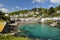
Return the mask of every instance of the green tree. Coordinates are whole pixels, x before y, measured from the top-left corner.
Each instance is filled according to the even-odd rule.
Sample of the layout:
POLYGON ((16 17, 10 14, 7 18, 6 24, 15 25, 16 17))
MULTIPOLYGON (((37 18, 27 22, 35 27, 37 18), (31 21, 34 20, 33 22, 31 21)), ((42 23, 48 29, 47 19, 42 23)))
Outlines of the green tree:
POLYGON ((55 8, 57 10, 55 11, 60 10, 60 5, 55 8))
POLYGON ((1 20, 4 16, 4 14, 1 10, 0 12, 0 18, 1 20))
POLYGON ((55 9, 52 7, 50 7, 49 11, 48 9, 49 15, 53 15, 51 14, 55 13, 55 9))
POLYGON ((31 11, 35 11, 35 13, 37 8, 33 8, 32 10, 31 8, 31 11))
POLYGON ((4 15, 5 14, 1 11, 0 10, 0 15, 4 15))

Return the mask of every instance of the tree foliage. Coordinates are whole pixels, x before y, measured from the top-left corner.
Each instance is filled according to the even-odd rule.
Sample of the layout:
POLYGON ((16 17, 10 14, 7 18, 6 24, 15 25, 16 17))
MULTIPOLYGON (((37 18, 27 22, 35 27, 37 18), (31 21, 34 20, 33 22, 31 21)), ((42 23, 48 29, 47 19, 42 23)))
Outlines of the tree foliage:
POLYGON ((9 19, 10 18, 4 15, 7 14, 1 11, 0 12, 0 20, 3 20, 8 21, 9 19))
POLYGON ((55 9, 52 7, 50 7, 49 11, 48 9, 49 15, 55 13, 55 9))

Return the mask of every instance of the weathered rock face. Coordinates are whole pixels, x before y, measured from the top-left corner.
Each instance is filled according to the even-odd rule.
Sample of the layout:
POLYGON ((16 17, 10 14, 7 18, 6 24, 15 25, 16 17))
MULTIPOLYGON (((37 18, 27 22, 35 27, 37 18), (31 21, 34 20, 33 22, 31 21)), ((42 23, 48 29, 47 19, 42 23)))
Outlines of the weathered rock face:
POLYGON ((60 27, 60 22, 55 22, 49 25, 56 27, 60 27))
POLYGON ((60 22, 56 23, 59 25, 60 25, 60 22))
POLYGON ((10 26, 10 32, 17 32, 19 30, 17 28, 19 27, 16 26, 10 26))

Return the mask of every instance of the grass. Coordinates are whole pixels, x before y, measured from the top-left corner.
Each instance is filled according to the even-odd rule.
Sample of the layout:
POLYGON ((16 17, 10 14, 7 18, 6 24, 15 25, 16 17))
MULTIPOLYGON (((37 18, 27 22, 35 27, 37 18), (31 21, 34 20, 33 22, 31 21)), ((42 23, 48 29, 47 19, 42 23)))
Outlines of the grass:
POLYGON ((29 40, 31 39, 20 37, 18 37, 14 39, 12 40, 29 40))
POLYGON ((4 20, 0 20, 0 22, 6 22, 4 20))
POLYGON ((0 35, 0 40, 30 40, 30 38, 18 37, 7 35, 9 36, 0 35))

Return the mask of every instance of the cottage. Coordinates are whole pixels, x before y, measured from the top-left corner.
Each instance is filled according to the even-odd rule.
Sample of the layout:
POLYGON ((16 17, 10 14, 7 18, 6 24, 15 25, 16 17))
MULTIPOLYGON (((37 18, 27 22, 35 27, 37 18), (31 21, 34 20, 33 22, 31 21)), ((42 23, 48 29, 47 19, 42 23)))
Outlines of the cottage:
POLYGON ((8 12, 7 14, 6 12, 5 16, 9 16, 8 12))
POLYGON ((60 10, 59 10, 55 13, 60 13, 60 10))

